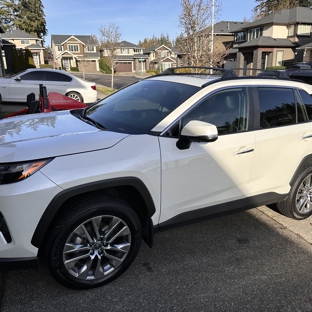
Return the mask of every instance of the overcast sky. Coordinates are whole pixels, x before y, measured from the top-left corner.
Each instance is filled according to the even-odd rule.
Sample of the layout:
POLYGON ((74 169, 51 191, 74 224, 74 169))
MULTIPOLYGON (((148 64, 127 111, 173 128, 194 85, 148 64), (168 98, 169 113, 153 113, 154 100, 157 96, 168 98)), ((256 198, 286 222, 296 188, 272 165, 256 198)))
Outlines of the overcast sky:
MULTIPOLYGON (((50 46, 50 36, 53 34, 78 35, 88 35, 93 34, 99 37, 99 28, 113 22, 118 27, 123 40, 136 44, 145 38, 150 38, 154 35, 158 38, 161 34, 168 35, 172 41, 180 34, 178 17, 180 12, 180 0, 90 0, 41 0, 43 5, 46 18, 48 34, 45 39, 45 44, 50 46)), ((253 14, 252 10, 258 4, 254 1, 250 0, 224 0, 220 2, 221 4, 221 9, 216 18, 215 22, 222 21, 241 21, 252 18, 253 14)))

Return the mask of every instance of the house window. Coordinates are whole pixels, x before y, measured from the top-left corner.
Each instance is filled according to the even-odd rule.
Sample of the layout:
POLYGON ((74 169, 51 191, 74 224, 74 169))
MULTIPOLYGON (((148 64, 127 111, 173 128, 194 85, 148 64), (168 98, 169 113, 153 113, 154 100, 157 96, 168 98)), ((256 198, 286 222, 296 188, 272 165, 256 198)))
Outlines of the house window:
POLYGON ((87 51, 90 52, 95 52, 95 46, 87 46, 87 51))
POLYGON ((248 41, 261 37, 263 32, 263 28, 256 28, 254 29, 249 29, 248 32, 248 41))
POLYGON ((246 33, 244 32, 241 32, 237 33, 234 35, 235 41, 236 42, 246 41, 246 33))
POLYGON ((79 45, 77 44, 69 44, 68 47, 68 51, 75 52, 79 52, 79 45))
POLYGON ((299 25, 298 26, 297 35, 306 36, 310 36, 311 26, 312 25, 301 24, 299 25))
POLYGON ((129 49, 127 48, 122 48, 121 50, 121 54, 129 54, 129 49))
POLYGON ((21 44, 29 44, 29 40, 21 40, 21 44))
POLYGON ((141 53, 142 50, 140 49, 133 49, 134 51, 134 53, 141 53))
POLYGON ((166 57, 167 55, 167 51, 161 51, 160 54, 161 57, 166 57))
POLYGON ((289 25, 288 32, 288 36, 294 36, 294 25, 289 25))
POLYGON ((163 62, 162 64, 161 62, 162 70, 164 70, 171 67, 172 65, 172 63, 168 62, 163 62))
POLYGON ((62 46, 58 46, 57 48, 59 52, 63 51, 63 47, 62 46))
POLYGON ((284 51, 280 50, 281 51, 277 51, 276 62, 276 66, 282 66, 283 64, 283 55, 284 51))

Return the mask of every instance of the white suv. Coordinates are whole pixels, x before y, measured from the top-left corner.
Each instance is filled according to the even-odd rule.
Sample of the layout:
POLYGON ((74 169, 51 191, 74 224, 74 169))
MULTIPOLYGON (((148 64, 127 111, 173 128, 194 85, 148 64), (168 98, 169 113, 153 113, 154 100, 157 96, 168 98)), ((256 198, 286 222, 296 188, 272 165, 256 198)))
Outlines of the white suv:
POLYGON ((197 73, 191 74, 189 69, 177 68, 133 84, 85 109, 28 115, 0 120, 0 269, 35 267, 39 258, 45 259, 54 277, 67 287, 84 288, 97 287, 113 280, 128 268, 138 253, 142 238, 151 247, 155 232, 203 219, 211 215, 276 203, 280 213, 299 220, 312 214, 312 102, 310 85, 286 79, 255 77, 236 77, 232 71, 224 70, 221 75, 203 74, 204 69, 197 69, 197 73))

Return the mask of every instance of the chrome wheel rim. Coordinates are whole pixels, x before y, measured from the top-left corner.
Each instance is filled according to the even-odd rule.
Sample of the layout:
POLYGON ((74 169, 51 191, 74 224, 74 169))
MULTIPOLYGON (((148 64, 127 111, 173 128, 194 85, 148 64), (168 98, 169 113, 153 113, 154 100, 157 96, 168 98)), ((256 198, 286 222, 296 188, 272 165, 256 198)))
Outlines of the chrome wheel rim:
POLYGON ((129 228, 124 221, 117 217, 109 215, 102 215, 90 219, 82 223, 72 232, 66 241, 63 251, 63 262, 66 269, 71 275, 79 279, 86 280, 92 280, 102 278, 115 271, 119 268, 125 259, 131 247, 131 233, 129 228))
POLYGON ((69 97, 75 100, 80 101, 82 100, 80 98, 77 94, 71 93, 67 95, 69 96, 67 97, 69 97))
POLYGON ((311 186, 312 181, 312 175, 310 174, 303 180, 298 189, 296 196, 296 205, 297 211, 301 214, 306 214, 312 211, 312 184, 311 186))

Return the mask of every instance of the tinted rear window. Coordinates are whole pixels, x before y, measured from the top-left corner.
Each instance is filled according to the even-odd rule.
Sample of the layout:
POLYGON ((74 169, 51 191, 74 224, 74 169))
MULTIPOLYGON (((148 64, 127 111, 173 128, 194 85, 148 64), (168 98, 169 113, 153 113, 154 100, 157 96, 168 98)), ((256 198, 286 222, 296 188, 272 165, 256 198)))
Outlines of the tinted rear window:
POLYGON ((55 72, 45 72, 44 82, 45 81, 54 81, 69 82, 73 79, 72 78, 68 76, 61 73, 55 72))

